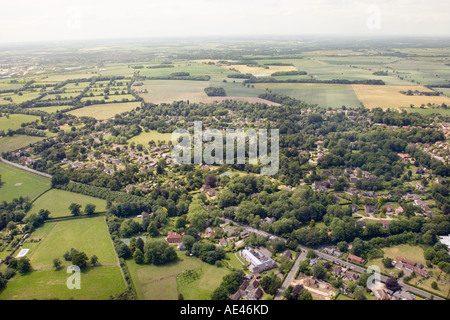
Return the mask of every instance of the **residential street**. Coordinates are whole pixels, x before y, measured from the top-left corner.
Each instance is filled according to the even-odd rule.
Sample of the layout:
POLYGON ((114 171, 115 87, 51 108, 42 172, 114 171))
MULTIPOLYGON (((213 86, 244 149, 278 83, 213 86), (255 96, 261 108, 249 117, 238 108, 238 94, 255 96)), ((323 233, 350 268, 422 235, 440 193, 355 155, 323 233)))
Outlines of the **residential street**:
POLYGON ((298 256, 293 266, 288 274, 285 279, 281 287, 278 291, 275 297, 275 300, 281 300, 283 296, 283 292, 287 289, 289 285, 294 279, 297 271, 299 267, 300 262, 306 259, 306 255, 307 251, 303 250, 302 250, 301 254, 298 256))

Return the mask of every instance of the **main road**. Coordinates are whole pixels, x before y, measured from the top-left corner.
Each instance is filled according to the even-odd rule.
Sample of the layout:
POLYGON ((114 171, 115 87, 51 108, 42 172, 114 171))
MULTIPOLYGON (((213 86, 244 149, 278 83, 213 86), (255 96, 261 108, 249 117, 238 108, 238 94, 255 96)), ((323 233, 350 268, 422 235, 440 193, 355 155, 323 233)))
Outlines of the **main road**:
MULTIPOLYGON (((283 291, 287 288, 295 275, 298 269, 301 260, 304 260, 306 256, 306 252, 312 248, 307 247, 302 245, 297 246, 303 251, 296 260, 288 275, 286 276, 285 280, 276 295, 275 300, 281 300, 283 291)), ((322 258, 345 267, 356 272, 361 273, 366 273, 366 268, 359 266, 353 264, 346 261, 340 259, 336 257, 325 253, 318 250, 314 250, 317 255, 322 258)), ((266 237, 273 237, 284 240, 286 242, 287 240, 281 237, 275 236, 267 232, 233 221, 229 219, 222 218, 222 221, 229 223, 231 222, 235 225, 244 229, 249 232, 253 232, 259 235, 262 235, 266 237)), ((401 281, 399 281, 399 285, 406 290, 420 295, 429 298, 433 297, 434 300, 445 300, 445 299, 404 283, 401 281)), ((380 274, 380 282, 387 282, 388 277, 380 274)))

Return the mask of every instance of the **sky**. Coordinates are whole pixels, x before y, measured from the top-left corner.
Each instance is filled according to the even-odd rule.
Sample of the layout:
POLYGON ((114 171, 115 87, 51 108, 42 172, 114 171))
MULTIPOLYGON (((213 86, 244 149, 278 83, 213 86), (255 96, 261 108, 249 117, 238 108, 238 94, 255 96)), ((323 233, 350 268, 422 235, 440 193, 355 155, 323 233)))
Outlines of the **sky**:
POLYGON ((450 1, 446 0, 162 0, 38 0, 0 0, 0 43, 94 39, 187 37, 289 35, 312 35, 316 34, 329 35, 398 36, 404 35, 433 36, 450 36, 450 1))

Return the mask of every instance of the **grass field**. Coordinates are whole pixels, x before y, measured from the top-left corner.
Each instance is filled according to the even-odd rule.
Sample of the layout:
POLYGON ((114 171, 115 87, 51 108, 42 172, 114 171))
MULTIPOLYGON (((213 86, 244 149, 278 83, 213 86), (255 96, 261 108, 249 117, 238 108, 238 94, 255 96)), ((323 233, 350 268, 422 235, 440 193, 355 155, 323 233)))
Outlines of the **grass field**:
POLYGON ((40 107, 32 108, 32 110, 36 110, 43 111, 50 113, 55 113, 58 111, 62 111, 70 108, 73 106, 64 105, 66 106, 62 105, 64 106, 56 106, 44 107, 40 107))
POLYGON ((0 116, 0 130, 2 130, 6 132, 8 129, 15 130, 21 128, 21 124, 23 123, 32 122, 36 120, 40 121, 40 117, 22 114, 10 114, 8 119, 4 114, 1 118, 0 116))
POLYGON ((148 142, 152 140, 156 143, 158 143, 158 140, 168 142, 171 140, 172 133, 160 133, 155 130, 152 130, 148 132, 143 132, 136 136, 128 140, 128 144, 133 142, 136 144, 141 144, 145 146, 148 146, 148 142))
POLYGON ((152 300, 174 300, 178 299, 178 294, 181 293, 185 299, 210 299, 210 295, 221 283, 223 277, 230 272, 225 268, 218 268, 205 263, 198 258, 188 257, 183 252, 178 252, 179 260, 176 262, 162 266, 148 265, 138 265, 132 260, 127 260, 127 265, 139 299, 152 300), (193 278, 185 275, 187 270, 194 270, 198 274, 198 278, 193 278))
POLYGON ((10 137, 9 136, 3 137, 0 138, 0 154, 3 152, 15 151, 16 150, 28 147, 31 144, 33 144, 46 138, 44 137, 39 137, 23 135, 14 135, 10 137))
POLYGON ((126 103, 113 103, 93 105, 74 110, 69 112, 69 113, 79 117, 85 116, 92 117, 98 120, 103 120, 114 117, 117 113, 118 114, 125 112, 130 111, 137 107, 142 103, 139 102, 130 102, 126 103))
POLYGON ((303 101, 310 104, 316 104, 322 107, 329 108, 327 107, 338 108, 344 105, 349 108, 357 108, 361 106, 361 103, 350 85, 338 84, 316 84, 286 83, 262 83, 258 84, 255 84, 255 88, 265 90, 267 88, 275 93, 291 96, 292 97, 303 101))
MULTIPOLYGON (((59 258, 67 268, 71 263, 64 261, 63 254, 73 248, 85 252, 89 258, 94 254, 98 257, 100 265, 107 266, 117 266, 117 260, 104 217, 100 216, 101 217, 83 218, 79 219, 55 222, 47 222, 46 224, 51 225, 50 230, 45 230, 48 232, 39 243, 35 250, 31 250, 27 255, 30 259, 31 264, 34 270, 47 270, 52 269, 54 258, 59 258)), ((35 237, 34 232, 31 237, 35 237)))
POLYGON ((426 92, 432 91, 431 90, 421 86, 391 86, 387 85, 383 86, 363 85, 352 85, 352 86, 361 102, 368 108, 374 108, 379 107, 385 109, 389 108, 393 109, 402 108, 409 108, 412 103, 417 109, 423 104, 427 105, 428 103, 435 104, 433 103, 440 104, 445 103, 450 106, 450 98, 443 96, 408 96, 399 92, 401 91, 416 90, 426 92))
POLYGON ((31 200, 46 190, 50 188, 50 179, 25 171, 0 162, 0 174, 2 178, 3 185, 0 188, 0 201, 10 201, 15 198, 24 197, 28 196, 31 200))
POLYGON ((106 300, 112 295, 123 291, 126 289, 119 267, 96 267, 81 273, 81 287, 79 290, 75 289, 71 290, 67 288, 66 284, 67 278, 71 275, 66 273, 66 269, 62 269, 57 271, 52 270, 34 271, 25 275, 16 275, 9 281, 6 288, 0 294, 0 300, 27 300, 36 299, 43 300, 56 298, 62 300, 66 300, 70 298, 84 300, 106 300))
POLYGON ((295 71, 297 71, 297 68, 293 66, 268 66, 268 69, 260 67, 252 67, 244 65, 230 65, 232 66, 227 66, 224 68, 231 69, 235 69, 239 71, 239 72, 243 74, 262 75, 266 75, 268 76, 276 72, 295 71))
POLYGON ((76 193, 56 189, 52 189, 41 196, 34 202, 32 208, 32 212, 37 212, 41 209, 45 209, 50 211, 50 218, 55 218, 71 216, 70 212, 69 207, 71 203, 77 203, 81 205, 82 214, 84 214, 84 208, 86 204, 91 203, 96 205, 96 212, 106 212, 106 200, 96 198, 76 193))
POLYGON ((188 100, 191 102, 208 102, 209 100, 203 89, 209 86, 208 81, 171 80, 148 80, 144 81, 144 85, 136 87, 132 87, 136 90, 143 90, 147 89, 148 93, 138 93, 146 102, 158 103, 170 103, 174 101, 184 100, 184 101, 188 100))

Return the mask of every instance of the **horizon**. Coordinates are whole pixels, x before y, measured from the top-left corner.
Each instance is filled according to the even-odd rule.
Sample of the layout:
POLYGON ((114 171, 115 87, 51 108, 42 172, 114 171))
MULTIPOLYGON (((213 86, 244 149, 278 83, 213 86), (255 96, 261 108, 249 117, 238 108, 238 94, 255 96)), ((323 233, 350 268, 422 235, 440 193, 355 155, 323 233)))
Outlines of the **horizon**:
POLYGON ((0 27, 8 31, 0 35, 0 44, 31 43, 66 41, 137 39, 168 39, 178 38, 185 39, 218 37, 222 38, 239 37, 246 34, 256 37, 282 36, 359 36, 375 38, 388 36, 403 37, 449 37, 450 21, 447 14, 450 10, 450 2, 443 0, 426 1, 422 0, 341 0, 337 1, 325 0, 317 0, 313 2, 282 0, 278 1, 272 0, 238 2, 233 0, 225 4, 215 0, 197 0, 191 1, 171 0, 161 3, 153 1, 131 0, 124 6, 116 0, 109 1, 99 0, 93 3, 83 0, 62 2, 55 0, 44 0, 38 3, 26 0, 10 3, 3 8, 3 16, 0 22, 0 27))

